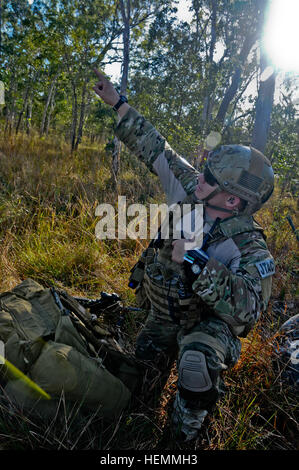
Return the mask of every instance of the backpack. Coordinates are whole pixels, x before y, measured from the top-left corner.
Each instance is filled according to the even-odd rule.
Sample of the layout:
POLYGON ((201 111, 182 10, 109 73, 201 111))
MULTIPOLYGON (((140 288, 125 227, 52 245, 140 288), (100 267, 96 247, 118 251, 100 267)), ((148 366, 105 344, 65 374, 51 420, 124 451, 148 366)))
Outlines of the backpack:
MULTIPOLYGON (((38 413, 51 416, 57 408, 57 404, 63 393, 66 401, 95 410, 108 419, 119 415, 129 404, 132 392, 138 387, 142 374, 142 368, 132 355, 125 352, 110 332, 100 327, 96 315, 89 312, 79 301, 62 290, 51 288, 45 288, 31 279, 26 279, 10 291, 0 294, 0 341, 2 341, 5 359, 0 362, 0 376, 5 395, 26 409, 35 409, 38 413)), ((121 308, 119 301, 116 307, 121 308)))

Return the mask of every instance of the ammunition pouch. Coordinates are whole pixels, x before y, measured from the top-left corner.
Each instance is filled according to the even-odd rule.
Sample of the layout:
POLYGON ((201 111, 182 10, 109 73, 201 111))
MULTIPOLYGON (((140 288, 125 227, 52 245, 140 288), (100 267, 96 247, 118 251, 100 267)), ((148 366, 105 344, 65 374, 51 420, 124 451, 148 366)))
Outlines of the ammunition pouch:
POLYGON ((178 324, 182 327, 187 330, 193 327, 200 319, 199 308, 200 300, 199 296, 190 291, 186 290, 182 284, 179 278, 175 282, 167 281, 160 279, 158 280, 153 277, 149 277, 149 272, 145 271, 144 276, 144 288, 147 297, 152 305, 159 311, 166 316, 170 317, 172 321, 178 324))
POLYGON ((133 289, 136 289, 135 293, 137 305, 141 308, 146 309, 150 308, 149 300, 147 297, 145 289, 143 284, 145 268, 147 264, 153 262, 155 255, 155 250, 152 246, 152 241, 148 248, 142 253, 141 257, 131 270, 131 274, 129 280, 128 286, 133 289))

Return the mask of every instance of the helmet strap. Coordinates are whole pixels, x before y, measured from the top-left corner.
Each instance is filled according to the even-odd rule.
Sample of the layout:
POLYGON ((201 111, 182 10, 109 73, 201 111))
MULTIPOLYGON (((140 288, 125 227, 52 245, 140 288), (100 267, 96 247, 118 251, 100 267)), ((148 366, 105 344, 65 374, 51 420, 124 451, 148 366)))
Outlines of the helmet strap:
POLYGON ((239 211, 237 208, 236 208, 232 210, 224 208, 210 204, 210 203, 207 202, 216 195, 223 191, 223 190, 219 185, 214 191, 210 193, 207 197, 202 200, 205 207, 209 207, 209 208, 227 213, 234 215, 238 215, 239 211))
POLYGON ((239 214, 239 210, 236 208, 232 210, 224 208, 210 204, 204 200, 204 206, 213 209, 227 213, 229 213, 233 215, 237 215, 239 214))
POLYGON ((202 200, 207 201, 209 200, 216 195, 223 191, 221 187, 219 186, 207 196, 202 200))

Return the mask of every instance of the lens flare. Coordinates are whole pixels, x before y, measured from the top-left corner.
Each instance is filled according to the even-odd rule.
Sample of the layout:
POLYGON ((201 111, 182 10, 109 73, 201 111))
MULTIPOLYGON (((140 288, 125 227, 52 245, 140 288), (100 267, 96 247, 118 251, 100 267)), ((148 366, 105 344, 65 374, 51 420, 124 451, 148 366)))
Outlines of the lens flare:
POLYGON ((299 0, 271 0, 264 31, 263 38, 263 47, 274 66, 285 71, 295 72, 299 72, 299 57, 298 53, 299 35, 298 21, 299 15, 299 0))
POLYGON ((221 141, 221 135, 220 133, 215 131, 211 131, 205 140, 205 148, 209 150, 213 150, 216 146, 218 146, 221 141))

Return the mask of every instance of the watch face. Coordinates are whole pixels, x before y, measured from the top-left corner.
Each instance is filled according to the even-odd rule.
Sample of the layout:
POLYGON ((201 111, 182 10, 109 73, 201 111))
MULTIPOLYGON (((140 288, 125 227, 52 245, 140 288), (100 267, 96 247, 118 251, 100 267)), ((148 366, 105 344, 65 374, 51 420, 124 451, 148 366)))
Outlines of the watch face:
POLYGON ((201 271, 201 269, 199 265, 197 264, 193 264, 191 268, 193 273, 195 274, 199 274, 201 271))

